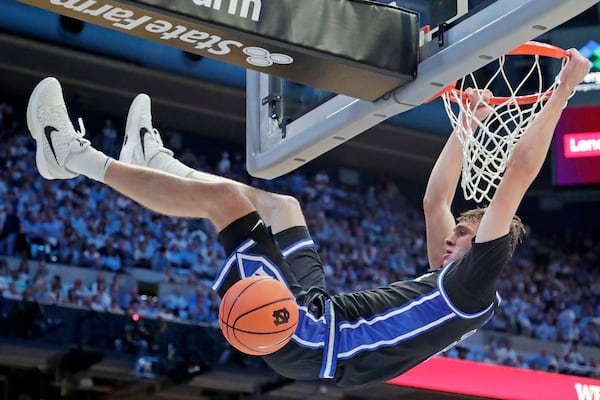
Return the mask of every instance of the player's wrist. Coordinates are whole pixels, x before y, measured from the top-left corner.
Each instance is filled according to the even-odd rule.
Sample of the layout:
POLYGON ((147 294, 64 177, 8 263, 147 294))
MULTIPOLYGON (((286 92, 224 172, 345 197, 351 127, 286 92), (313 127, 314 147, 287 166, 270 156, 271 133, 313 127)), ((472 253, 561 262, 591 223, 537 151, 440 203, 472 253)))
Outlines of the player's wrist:
POLYGON ((554 89, 555 94, 561 95, 565 95, 570 96, 573 92, 575 89, 575 85, 571 85, 568 81, 564 80, 565 81, 559 81, 559 82, 555 90, 554 89))

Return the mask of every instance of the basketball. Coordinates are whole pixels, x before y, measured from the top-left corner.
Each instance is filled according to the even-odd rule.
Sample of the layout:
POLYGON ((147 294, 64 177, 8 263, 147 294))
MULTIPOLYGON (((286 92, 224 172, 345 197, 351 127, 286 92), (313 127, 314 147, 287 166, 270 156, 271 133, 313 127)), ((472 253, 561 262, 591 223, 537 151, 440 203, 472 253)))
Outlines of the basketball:
POLYGON ((284 284, 270 277, 258 276, 243 279, 234 284, 225 294, 222 299, 219 310, 219 324, 225 338, 236 349, 246 354, 253 355, 265 355, 273 353, 280 349, 288 343, 295 331, 298 321, 298 308, 294 296, 284 284))

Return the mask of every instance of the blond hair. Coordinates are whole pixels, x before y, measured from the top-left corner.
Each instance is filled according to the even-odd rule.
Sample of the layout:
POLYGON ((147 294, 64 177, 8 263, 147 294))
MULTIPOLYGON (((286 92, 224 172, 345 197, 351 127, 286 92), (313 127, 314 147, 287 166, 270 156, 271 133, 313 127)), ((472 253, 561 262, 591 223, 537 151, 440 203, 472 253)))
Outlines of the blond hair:
MULTIPOLYGON (((526 232, 525 227, 520 218, 516 214, 512 219, 509 230, 510 250, 511 256, 516 249, 517 245, 521 243, 522 239, 526 232)), ((487 209, 486 207, 478 207, 461 213, 457 219, 458 222, 480 222, 484 214, 487 209)))

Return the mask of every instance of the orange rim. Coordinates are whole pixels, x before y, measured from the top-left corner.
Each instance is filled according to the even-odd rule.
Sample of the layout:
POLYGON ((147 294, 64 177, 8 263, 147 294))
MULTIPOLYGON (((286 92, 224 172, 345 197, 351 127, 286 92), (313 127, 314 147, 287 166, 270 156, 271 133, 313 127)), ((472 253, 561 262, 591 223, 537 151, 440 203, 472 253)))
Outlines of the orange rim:
POLYGON ((442 89, 434 95, 425 101, 424 104, 430 103, 432 101, 452 90, 455 89, 453 90, 459 91, 456 89, 456 80, 449 85, 442 89))
MULTIPOLYGON (((536 94, 520 96, 515 96, 514 98, 508 97, 498 97, 494 96, 490 97, 488 103, 493 106, 497 106, 508 102, 512 99, 517 103, 521 105, 533 104, 539 100, 541 96, 545 96, 542 101, 548 100, 551 96, 553 92, 552 89, 544 94, 536 94)), ((466 101, 466 93, 457 89, 451 91, 450 100, 456 103, 462 101, 466 101)))
POLYGON ((520 46, 513 50, 507 53, 507 55, 537 55, 559 59, 566 58, 570 58, 570 53, 566 50, 549 44, 532 41, 529 41, 520 46))
MULTIPOLYGON (((551 45, 539 42, 529 41, 509 52, 505 55, 536 55, 559 59, 569 59, 571 56, 567 50, 551 45)), ((436 97, 452 91, 452 94, 449 99, 454 102, 465 101, 467 95, 462 91, 455 88, 456 81, 427 101, 428 102, 432 100, 436 97)), ((543 94, 539 93, 530 95, 516 96, 513 98, 518 104, 523 105, 532 104, 538 101, 543 94)), ((511 100, 509 97, 501 97, 492 96, 488 104, 496 106, 511 100)), ((542 100, 545 101, 549 99, 553 92, 548 90, 542 100)))

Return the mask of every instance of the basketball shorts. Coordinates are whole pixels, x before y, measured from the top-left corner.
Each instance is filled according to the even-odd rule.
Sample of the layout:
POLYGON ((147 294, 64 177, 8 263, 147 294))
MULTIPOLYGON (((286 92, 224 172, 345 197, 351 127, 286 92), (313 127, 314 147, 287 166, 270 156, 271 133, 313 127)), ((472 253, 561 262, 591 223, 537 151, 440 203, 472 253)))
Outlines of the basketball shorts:
POLYGON ((251 276, 270 276, 287 285, 296 296, 299 306, 299 319, 297 332, 288 345, 275 353, 263 357, 267 364, 280 374, 294 379, 309 380, 318 379, 323 357, 323 343, 307 344, 297 333, 313 329, 316 323, 320 329, 314 333, 317 337, 325 335, 324 315, 326 295, 324 271, 313 240, 311 239, 307 228, 303 226, 293 227, 273 235, 264 224, 257 213, 253 212, 235 221, 219 233, 219 238, 228 255, 211 288, 222 297, 229 287, 239 280, 251 276))

